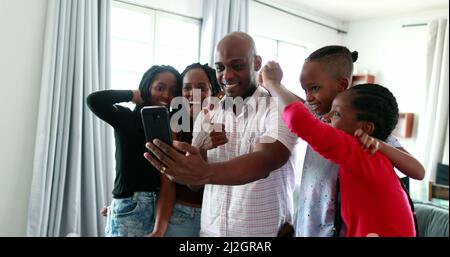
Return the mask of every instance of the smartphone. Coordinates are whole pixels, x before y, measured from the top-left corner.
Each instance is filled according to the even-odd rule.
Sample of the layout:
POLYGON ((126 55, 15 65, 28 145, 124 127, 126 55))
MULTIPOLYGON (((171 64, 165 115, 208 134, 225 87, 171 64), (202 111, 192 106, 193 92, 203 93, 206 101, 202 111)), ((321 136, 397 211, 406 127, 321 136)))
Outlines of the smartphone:
POLYGON ((169 145, 172 145, 172 135, 170 126, 169 113, 167 108, 160 106, 146 106, 141 109, 141 116, 143 124, 146 142, 151 142, 155 139, 159 139, 169 145))

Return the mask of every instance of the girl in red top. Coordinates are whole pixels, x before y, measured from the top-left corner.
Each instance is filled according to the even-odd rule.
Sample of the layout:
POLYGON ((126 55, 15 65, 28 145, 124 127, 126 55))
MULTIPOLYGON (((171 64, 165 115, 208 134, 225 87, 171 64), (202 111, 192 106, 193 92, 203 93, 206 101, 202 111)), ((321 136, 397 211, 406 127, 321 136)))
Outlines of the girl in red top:
POLYGON ((415 236, 415 230, 413 216, 406 193, 402 188, 391 163, 381 149, 372 155, 361 147, 357 137, 365 133, 380 140, 385 140, 395 127, 398 120, 398 107, 395 98, 389 90, 379 85, 373 84, 358 85, 341 93, 334 99, 331 110, 327 117, 332 125, 330 126, 316 119, 300 101, 296 101, 295 97, 280 84, 282 72, 278 64, 271 62, 262 69, 261 75, 264 85, 272 95, 279 97, 284 108, 283 113, 283 119, 292 132, 296 134, 304 140, 323 156, 340 165, 339 170, 342 205, 341 211, 343 220, 347 227, 347 236, 363 237, 368 236, 415 236))

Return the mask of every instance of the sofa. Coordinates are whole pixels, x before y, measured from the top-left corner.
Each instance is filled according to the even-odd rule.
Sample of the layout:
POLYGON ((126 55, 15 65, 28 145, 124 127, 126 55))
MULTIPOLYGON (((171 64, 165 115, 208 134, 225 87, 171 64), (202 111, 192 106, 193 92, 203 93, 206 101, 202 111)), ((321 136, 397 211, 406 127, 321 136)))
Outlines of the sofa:
POLYGON ((414 206, 416 214, 418 226, 418 237, 449 237, 449 209, 438 205, 431 202, 426 202, 414 201, 414 206))

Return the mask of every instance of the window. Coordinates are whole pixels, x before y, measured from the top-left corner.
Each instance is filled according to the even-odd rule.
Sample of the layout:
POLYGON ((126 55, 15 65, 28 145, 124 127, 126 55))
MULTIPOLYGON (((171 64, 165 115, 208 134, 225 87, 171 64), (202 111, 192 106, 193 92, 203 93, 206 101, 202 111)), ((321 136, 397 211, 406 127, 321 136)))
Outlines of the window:
POLYGON ((137 89, 144 72, 154 64, 163 64, 172 66, 181 72, 187 65, 199 61, 200 30, 201 22, 199 19, 189 18, 178 15, 170 14, 164 12, 117 2, 113 2, 111 21, 111 28, 112 42, 111 46, 112 72, 112 89, 137 89))
POLYGON ((200 28, 200 21, 182 17, 176 17, 176 15, 171 15, 162 13, 158 13, 156 17, 156 22, 157 26, 156 33, 157 37, 155 41, 155 63, 164 64, 169 64, 176 68, 178 71, 182 72, 186 66, 199 61, 200 28))
POLYGON ((253 36, 256 46, 258 54, 261 56, 264 64, 268 61, 273 60, 277 61, 280 65, 283 71, 283 75, 282 84, 289 90, 300 97, 305 98, 305 94, 299 82, 300 73, 306 56, 306 48, 302 46, 260 36, 253 36))
MULTIPOLYGON (((260 36, 253 35, 258 53, 262 58, 264 64, 271 60, 277 61, 280 65, 283 71, 283 75, 282 84, 289 90, 305 100, 305 95, 304 91, 301 87, 299 80, 300 75, 303 64, 306 57, 306 48, 302 46, 260 36)), ((301 174, 304 158, 295 158, 295 162, 294 167, 296 179, 295 178, 296 185, 294 195, 296 200, 298 197, 301 179, 301 174)), ((296 144, 294 155, 298 157, 306 156, 306 143, 301 140, 296 144)), ((297 203, 298 199, 293 202, 297 203)))
MULTIPOLYGON (((151 9, 113 1, 111 13, 111 47, 112 89, 138 89, 143 73, 155 64, 163 64, 172 66, 181 72, 187 65, 199 61, 200 28, 202 22, 198 19, 188 18, 151 9)), ((129 103, 121 103, 121 105, 134 109, 134 104, 129 103)), ((114 162, 114 156, 111 156, 111 160, 114 162)), ((115 139, 110 138, 111 142, 115 139)))

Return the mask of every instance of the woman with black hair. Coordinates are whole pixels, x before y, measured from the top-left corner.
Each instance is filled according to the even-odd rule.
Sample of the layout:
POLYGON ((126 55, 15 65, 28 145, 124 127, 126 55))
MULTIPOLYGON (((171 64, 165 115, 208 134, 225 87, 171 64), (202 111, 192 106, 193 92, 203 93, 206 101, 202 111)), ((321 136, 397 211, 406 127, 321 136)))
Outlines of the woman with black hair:
MULTIPOLYGON (((211 97, 216 97, 220 99, 223 95, 223 91, 216 78, 215 70, 206 64, 195 63, 186 67, 182 74, 182 96, 188 100, 189 104, 190 127, 188 131, 182 131, 177 134, 177 140, 193 144, 205 151, 226 143, 227 139, 224 130, 211 132, 207 131, 201 131, 198 133, 203 133, 206 140, 197 142, 192 142, 193 134, 193 124, 197 114, 194 110, 201 110, 202 105, 209 110, 209 105, 206 101, 211 97), (198 94, 193 91, 197 90, 198 94)), ((176 183, 176 202, 173 208, 173 212, 169 222, 165 236, 170 237, 198 237, 200 230, 200 223, 201 209, 203 194, 203 188, 198 188, 194 190, 190 187, 176 183)))
POLYGON ((107 90, 91 93, 87 98, 87 103, 90 109, 101 119, 111 125, 114 129, 116 148, 116 174, 111 205, 107 209, 106 236, 162 236, 165 230, 171 214, 171 207, 174 201, 174 185, 145 159, 142 154, 147 151, 145 147, 145 137, 140 112, 143 106, 153 105, 169 107, 173 98, 181 95, 181 77, 178 71, 171 66, 161 65, 154 65, 144 73, 138 90, 107 90), (136 104, 133 110, 116 104, 130 101, 136 104))

